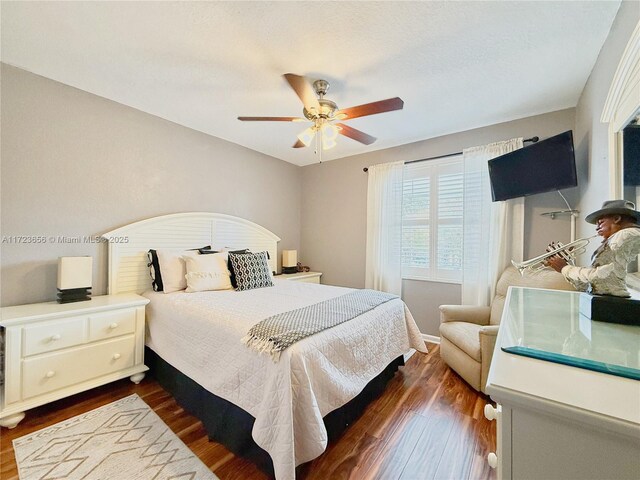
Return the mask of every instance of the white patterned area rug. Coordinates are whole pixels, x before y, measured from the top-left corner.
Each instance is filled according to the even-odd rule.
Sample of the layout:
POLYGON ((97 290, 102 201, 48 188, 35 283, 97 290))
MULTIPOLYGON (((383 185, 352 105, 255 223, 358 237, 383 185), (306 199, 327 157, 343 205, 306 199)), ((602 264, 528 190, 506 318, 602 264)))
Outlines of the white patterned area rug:
POLYGON ((208 480, 217 478, 187 447, 149 407, 135 394, 120 400, 14 440, 13 443, 20 480, 178 480, 208 480))

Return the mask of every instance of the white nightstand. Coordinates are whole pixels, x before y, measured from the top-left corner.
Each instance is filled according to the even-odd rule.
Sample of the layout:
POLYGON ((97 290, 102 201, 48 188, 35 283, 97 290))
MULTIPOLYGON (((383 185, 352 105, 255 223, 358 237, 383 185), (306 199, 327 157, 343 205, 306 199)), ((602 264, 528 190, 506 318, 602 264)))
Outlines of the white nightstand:
POLYGON ((150 300, 135 294, 95 296, 91 301, 62 304, 54 302, 0 308, 0 326, 4 328, 4 383, 0 391, 0 427, 13 428, 23 419, 27 410, 76 393, 127 377, 137 384, 143 379, 147 368, 144 364, 145 306, 150 300))
POLYGON ((276 278, 286 279, 286 280, 302 282, 313 283, 317 283, 317 284, 321 283, 321 279, 322 273, 318 272, 298 272, 300 273, 286 274, 282 274, 277 276, 276 278))

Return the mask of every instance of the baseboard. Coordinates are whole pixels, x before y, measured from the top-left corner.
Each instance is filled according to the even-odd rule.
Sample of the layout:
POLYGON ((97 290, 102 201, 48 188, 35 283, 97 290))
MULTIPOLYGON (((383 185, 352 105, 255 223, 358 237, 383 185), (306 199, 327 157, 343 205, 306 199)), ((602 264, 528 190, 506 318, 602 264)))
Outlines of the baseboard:
POLYGON ((421 334, 422 338, 427 342, 431 343, 440 344, 440 337, 438 336, 431 335, 425 334, 421 334))

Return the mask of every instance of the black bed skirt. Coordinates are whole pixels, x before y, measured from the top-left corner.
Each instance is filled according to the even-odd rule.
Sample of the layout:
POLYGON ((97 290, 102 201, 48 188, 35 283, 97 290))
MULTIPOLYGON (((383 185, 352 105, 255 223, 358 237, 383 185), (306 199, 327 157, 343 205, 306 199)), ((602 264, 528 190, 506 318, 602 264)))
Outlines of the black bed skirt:
MULTIPOLYGON (((255 443, 251 434, 255 418, 239 407, 211 393, 166 362, 152 350, 145 347, 145 363, 162 387, 170 393, 183 408, 201 420, 210 439, 222 444, 235 454, 252 462, 268 475, 274 477, 273 464, 270 455, 255 443)), ((376 377, 369 382, 360 394, 343 406, 325 416, 324 421, 330 441, 340 436, 349 425, 360 416, 368 404, 383 392, 389 380, 393 377, 399 366, 404 365, 404 358, 400 356, 394 360, 376 377)))

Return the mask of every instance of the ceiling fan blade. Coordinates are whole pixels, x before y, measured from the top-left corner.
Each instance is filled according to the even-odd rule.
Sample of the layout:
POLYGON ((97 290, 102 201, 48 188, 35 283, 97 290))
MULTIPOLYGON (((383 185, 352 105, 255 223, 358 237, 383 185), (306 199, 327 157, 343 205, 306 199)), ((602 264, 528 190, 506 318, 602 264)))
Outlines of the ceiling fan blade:
POLYGON ((290 73, 288 73, 283 75, 292 88, 298 96, 308 111, 314 110, 318 112, 320 108, 315 92, 305 77, 290 73))
POLYGON ((307 146, 302 142, 299 140, 297 140, 295 144, 294 144, 292 148, 302 148, 307 146))
POLYGON ((307 120, 300 117, 251 117, 239 116, 237 120, 244 121, 284 121, 288 122, 303 121, 307 120))
POLYGON ((341 123, 337 123, 334 125, 340 128, 339 133, 340 134, 355 140, 366 145, 369 145, 376 141, 376 138, 365 133, 359 130, 353 128, 341 123))
POLYGON ((398 97, 388 99, 361 105, 340 110, 336 112, 336 116, 343 114, 347 116, 343 119, 350 119, 397 110, 401 110, 404 104, 403 100, 398 97))

